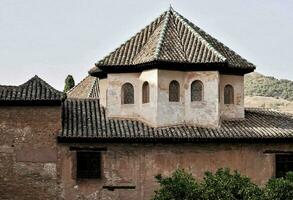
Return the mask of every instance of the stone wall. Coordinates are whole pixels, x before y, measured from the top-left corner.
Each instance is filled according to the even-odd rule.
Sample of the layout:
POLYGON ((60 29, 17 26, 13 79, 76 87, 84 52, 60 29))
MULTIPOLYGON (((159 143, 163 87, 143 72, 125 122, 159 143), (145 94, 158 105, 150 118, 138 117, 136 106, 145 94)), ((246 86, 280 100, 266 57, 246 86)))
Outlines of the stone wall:
POLYGON ((56 199, 59 195, 57 164, 57 149, 56 136, 61 127, 61 107, 30 107, 26 106, 22 107, 6 107, 0 106, 0 199, 56 199))
POLYGON ((60 152, 61 158, 60 158, 62 194, 63 198, 72 200, 80 198, 81 199, 142 200, 149 200, 158 186, 153 176, 160 174, 167 176, 171 174, 176 168, 183 168, 189 171, 197 178, 201 179, 206 171, 215 171, 219 168, 223 168, 227 167, 233 170, 239 170, 241 173, 250 177, 252 181, 260 185, 264 185, 275 173, 275 158, 274 154, 268 154, 263 152, 267 150, 293 150, 293 145, 269 144, 164 144, 160 144, 156 145, 152 144, 124 144, 84 145, 73 144, 71 145, 61 145, 60 152), (77 180, 75 177, 75 151, 69 151, 69 146, 88 147, 102 147, 108 149, 102 152, 102 178, 97 180, 77 180), (110 191, 101 187, 110 185, 113 186, 135 186, 135 189, 118 189, 110 191))

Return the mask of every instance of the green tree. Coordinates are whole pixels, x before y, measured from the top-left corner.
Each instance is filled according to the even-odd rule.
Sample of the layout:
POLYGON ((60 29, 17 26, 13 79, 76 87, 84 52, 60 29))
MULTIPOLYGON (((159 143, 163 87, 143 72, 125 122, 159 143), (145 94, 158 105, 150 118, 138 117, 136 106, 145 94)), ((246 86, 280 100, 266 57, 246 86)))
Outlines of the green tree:
POLYGON ((65 80, 64 92, 67 92, 68 91, 75 86, 75 82, 73 76, 72 75, 68 75, 65 80))
POLYGON ((169 177, 162 177, 162 175, 158 175, 155 177, 157 181, 160 185, 160 189, 156 191, 155 192, 155 196, 154 194, 153 200, 195 200, 199 199, 201 190, 199 185, 192 175, 192 174, 188 173, 182 169, 179 169, 172 173, 173 174, 169 177))
POLYGON ((160 185, 160 187, 155 193, 153 200, 209 200, 213 199, 218 200, 261 200, 263 195, 262 190, 258 186, 251 182, 249 178, 241 175, 236 171, 231 174, 229 169, 219 169, 216 173, 206 172, 204 178, 201 182, 198 182, 192 175, 181 169, 177 169, 170 177, 163 177, 159 175, 155 177, 160 185))
POLYGON ((204 178, 201 185, 202 189, 202 199, 209 200, 207 199, 228 200, 261 200, 262 194, 262 190, 258 186, 251 182, 251 181, 247 176, 242 176, 239 172, 235 171, 232 174, 229 169, 218 169, 216 173, 206 172, 204 178))
POLYGON ((266 200, 292 200, 293 198, 293 172, 288 172, 285 178, 273 178, 269 180, 264 189, 264 195, 263 199, 266 200))

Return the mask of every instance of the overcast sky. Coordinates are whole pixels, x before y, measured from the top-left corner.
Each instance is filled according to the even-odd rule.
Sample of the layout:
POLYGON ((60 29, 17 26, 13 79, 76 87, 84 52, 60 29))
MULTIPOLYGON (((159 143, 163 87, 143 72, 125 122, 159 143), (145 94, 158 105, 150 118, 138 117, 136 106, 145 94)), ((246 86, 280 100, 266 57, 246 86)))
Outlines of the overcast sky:
POLYGON ((257 66, 257 71, 267 75, 293 80, 292 48, 293 44, 293 0, 287 0, 149 0, 40 0, 0 0, 0 84, 16 85, 21 84, 36 74, 61 91, 64 85, 64 80, 67 74, 72 74, 77 82, 84 78, 93 64, 113 50, 140 30, 167 9, 168 9, 170 2, 175 10, 257 66))

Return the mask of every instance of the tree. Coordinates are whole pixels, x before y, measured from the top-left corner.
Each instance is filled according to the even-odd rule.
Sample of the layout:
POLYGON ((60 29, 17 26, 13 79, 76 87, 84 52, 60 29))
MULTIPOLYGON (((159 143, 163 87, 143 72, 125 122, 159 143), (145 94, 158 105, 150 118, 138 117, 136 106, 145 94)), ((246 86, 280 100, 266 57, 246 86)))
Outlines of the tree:
POLYGON ((182 169, 177 169, 179 170, 174 171, 170 177, 162 177, 162 175, 158 175, 155 177, 157 181, 160 185, 160 189, 156 191, 155 192, 155 196, 154 194, 153 200, 196 200, 200 195, 200 187, 199 185, 192 175, 192 174, 188 173, 182 169))
POLYGON ((68 75, 65 80, 64 92, 67 92, 68 91, 75 86, 75 82, 73 76, 72 75, 68 75))
POLYGON ((262 190, 256 185, 247 177, 240 175, 240 173, 236 171, 231 174, 229 169, 219 169, 216 173, 206 172, 203 180, 199 182, 189 173, 181 169, 177 169, 170 177, 163 177, 159 175, 155 177, 160 185, 160 187, 155 193, 153 200, 209 200, 213 199, 220 200, 261 200, 263 196, 262 190))
POLYGON ((293 172, 288 172, 285 178, 273 178, 268 181, 264 190, 264 200, 286 200, 293 199, 293 172))
POLYGON ((262 190, 247 177, 246 176, 242 176, 239 172, 235 171, 232 174, 229 169, 218 169, 214 174, 210 172, 206 172, 204 178, 201 185, 202 189, 202 199, 209 200, 207 199, 230 200, 261 200, 262 194, 262 190))

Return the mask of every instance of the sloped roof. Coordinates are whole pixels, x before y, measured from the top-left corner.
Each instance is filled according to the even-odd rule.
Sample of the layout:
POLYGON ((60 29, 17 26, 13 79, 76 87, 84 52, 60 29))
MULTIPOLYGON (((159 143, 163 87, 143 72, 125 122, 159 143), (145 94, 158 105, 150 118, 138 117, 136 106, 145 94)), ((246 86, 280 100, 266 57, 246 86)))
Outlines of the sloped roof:
POLYGON ((256 140, 265 141, 269 140, 276 141, 279 139, 293 139, 293 116, 263 109, 245 109, 245 119, 230 121, 223 121, 220 128, 206 128, 187 125, 172 126, 161 128, 154 128, 138 120, 124 119, 109 119, 106 114, 104 107, 101 107, 98 100, 88 99, 67 99, 64 103, 63 107, 62 122, 62 132, 58 135, 59 142, 77 142, 88 141, 97 142, 101 141, 128 142, 137 142, 141 141, 160 142, 184 141, 188 142, 195 141, 216 141, 222 139, 226 141, 236 141, 241 140, 258 141, 256 140))
POLYGON ((55 89, 43 80, 37 76, 35 76, 23 84, 18 86, 1 86, 0 84, 0 104, 3 105, 25 104, 30 105, 35 103, 39 105, 40 104, 53 104, 57 103, 61 104, 61 101, 65 98, 64 93, 59 91, 55 89))
POLYGON ((67 92, 67 97, 70 98, 79 98, 83 99, 88 98, 99 98, 99 91, 98 78, 91 76, 87 76, 80 82, 77 85, 67 92))
POLYGON ((170 9, 157 18, 142 30, 119 47, 97 63, 95 67, 89 72, 92 73, 99 72, 107 70, 107 67, 138 66, 143 64, 150 63, 157 61, 161 61, 171 63, 183 63, 196 64, 221 63, 226 64, 231 68, 244 69, 253 71, 256 67, 251 63, 244 59, 226 46, 189 21, 174 10, 171 7, 170 9))

